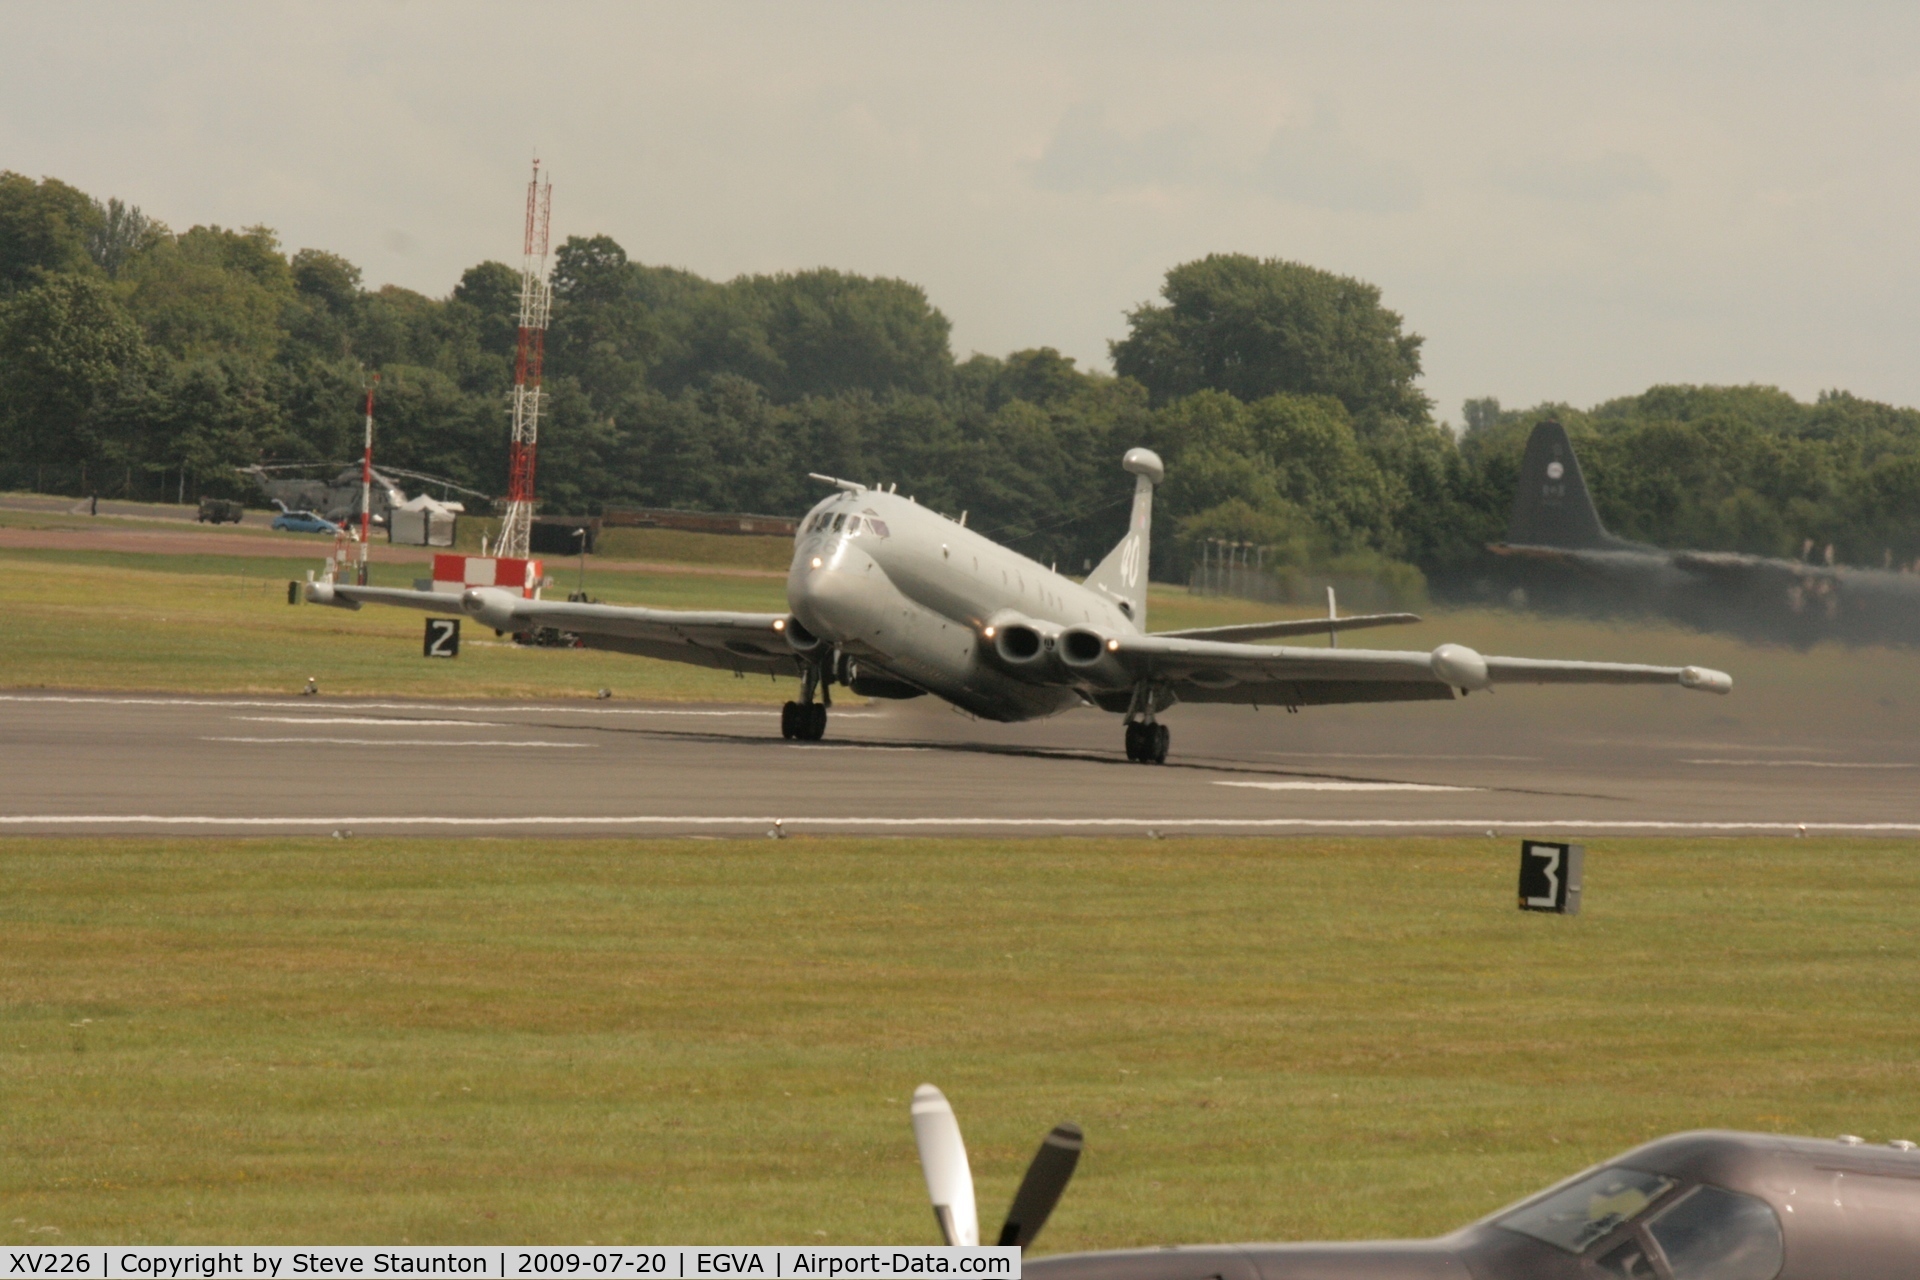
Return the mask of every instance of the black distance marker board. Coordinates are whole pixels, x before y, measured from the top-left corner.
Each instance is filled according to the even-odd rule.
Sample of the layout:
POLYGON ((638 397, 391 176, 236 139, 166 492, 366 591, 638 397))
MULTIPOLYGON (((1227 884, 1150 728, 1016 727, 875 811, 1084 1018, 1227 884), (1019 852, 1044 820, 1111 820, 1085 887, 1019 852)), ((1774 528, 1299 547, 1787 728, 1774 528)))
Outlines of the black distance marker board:
POLYGON ((427 618, 425 625, 425 633, 423 645, 423 656, 430 658, 454 658, 458 656, 460 635, 460 618, 427 618))
POLYGON ((1520 910, 1578 915, 1581 903, 1584 855, 1584 847, 1580 845, 1527 840, 1522 842, 1518 891, 1518 901, 1520 910))

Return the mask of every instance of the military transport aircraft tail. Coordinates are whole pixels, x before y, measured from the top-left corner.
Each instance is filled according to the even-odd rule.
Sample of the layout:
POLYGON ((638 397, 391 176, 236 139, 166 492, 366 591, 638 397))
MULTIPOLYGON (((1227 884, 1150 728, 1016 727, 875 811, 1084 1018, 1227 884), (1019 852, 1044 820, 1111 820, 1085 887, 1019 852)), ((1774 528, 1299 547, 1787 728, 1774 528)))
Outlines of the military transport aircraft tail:
POLYGON ((1528 442, 1520 470, 1507 540, 1512 545, 1578 549, 1606 549, 1621 546, 1623 542, 1608 534, 1601 522, 1564 426, 1550 417, 1536 424, 1528 442))
POLYGON ((1085 580, 1084 586, 1114 600, 1135 626, 1144 630, 1146 625, 1148 567, 1153 493, 1154 487, 1164 478, 1164 466, 1156 453, 1144 448, 1132 448, 1123 457, 1123 467, 1137 476, 1127 533, 1085 580))

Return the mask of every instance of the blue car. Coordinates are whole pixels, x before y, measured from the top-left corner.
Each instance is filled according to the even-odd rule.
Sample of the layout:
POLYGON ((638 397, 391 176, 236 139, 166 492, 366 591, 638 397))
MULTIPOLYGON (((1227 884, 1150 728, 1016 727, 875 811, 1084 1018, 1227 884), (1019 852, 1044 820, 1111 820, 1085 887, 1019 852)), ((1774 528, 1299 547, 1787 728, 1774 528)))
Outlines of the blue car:
POLYGON ((341 531, 341 527, 309 511, 285 511, 273 520, 272 529, 298 532, 335 534, 341 531))

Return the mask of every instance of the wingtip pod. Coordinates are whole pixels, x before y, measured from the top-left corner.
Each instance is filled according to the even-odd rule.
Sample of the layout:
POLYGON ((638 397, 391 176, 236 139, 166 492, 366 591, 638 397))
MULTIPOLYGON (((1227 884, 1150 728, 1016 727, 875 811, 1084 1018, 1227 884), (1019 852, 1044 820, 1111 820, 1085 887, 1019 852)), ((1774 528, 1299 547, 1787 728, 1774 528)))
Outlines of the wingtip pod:
POLYGON ((943 1237, 949 1245, 975 1246, 979 1241, 977 1214, 969 1163, 954 1112, 944 1094, 932 1084, 921 1084, 914 1093, 911 1109, 912 1124, 928 1192, 943 1237))
POLYGON ((359 602, 339 595, 336 591, 334 582, 322 580, 310 580, 304 585, 303 592, 306 600, 310 603, 325 605, 357 611, 361 606, 359 602))
POLYGON ((1467 691, 1481 691, 1490 687, 1491 679, 1486 659, 1478 652, 1466 646, 1448 643, 1436 647, 1430 655, 1429 662, 1433 674, 1445 684, 1467 691))
POLYGON ((1733 682, 1729 674, 1713 669, 1695 666, 1689 666, 1682 669, 1677 680, 1685 688, 1724 695, 1730 693, 1733 682))
POLYGON ((461 595, 461 608, 465 613, 497 631, 511 630, 514 626, 514 595, 500 588, 469 588, 461 595))

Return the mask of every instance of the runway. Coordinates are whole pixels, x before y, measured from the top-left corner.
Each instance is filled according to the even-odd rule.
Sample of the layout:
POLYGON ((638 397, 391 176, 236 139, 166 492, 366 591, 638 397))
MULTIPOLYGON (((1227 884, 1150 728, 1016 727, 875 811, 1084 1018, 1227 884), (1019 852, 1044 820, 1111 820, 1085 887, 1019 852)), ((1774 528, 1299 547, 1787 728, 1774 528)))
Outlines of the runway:
POLYGON ((0 832, 54 834, 742 835, 843 833, 932 835, 1465 834, 1920 834, 1920 743, 1593 733, 1564 718, 1524 724, 1465 708, 1360 708, 1312 717, 1220 707, 1181 707, 1169 714, 1175 753, 1166 766, 1129 765, 1120 752, 1118 719, 1086 711, 1020 727, 981 724, 925 700, 835 710, 826 742, 783 743, 773 707, 12 693, 0 696, 0 832))

